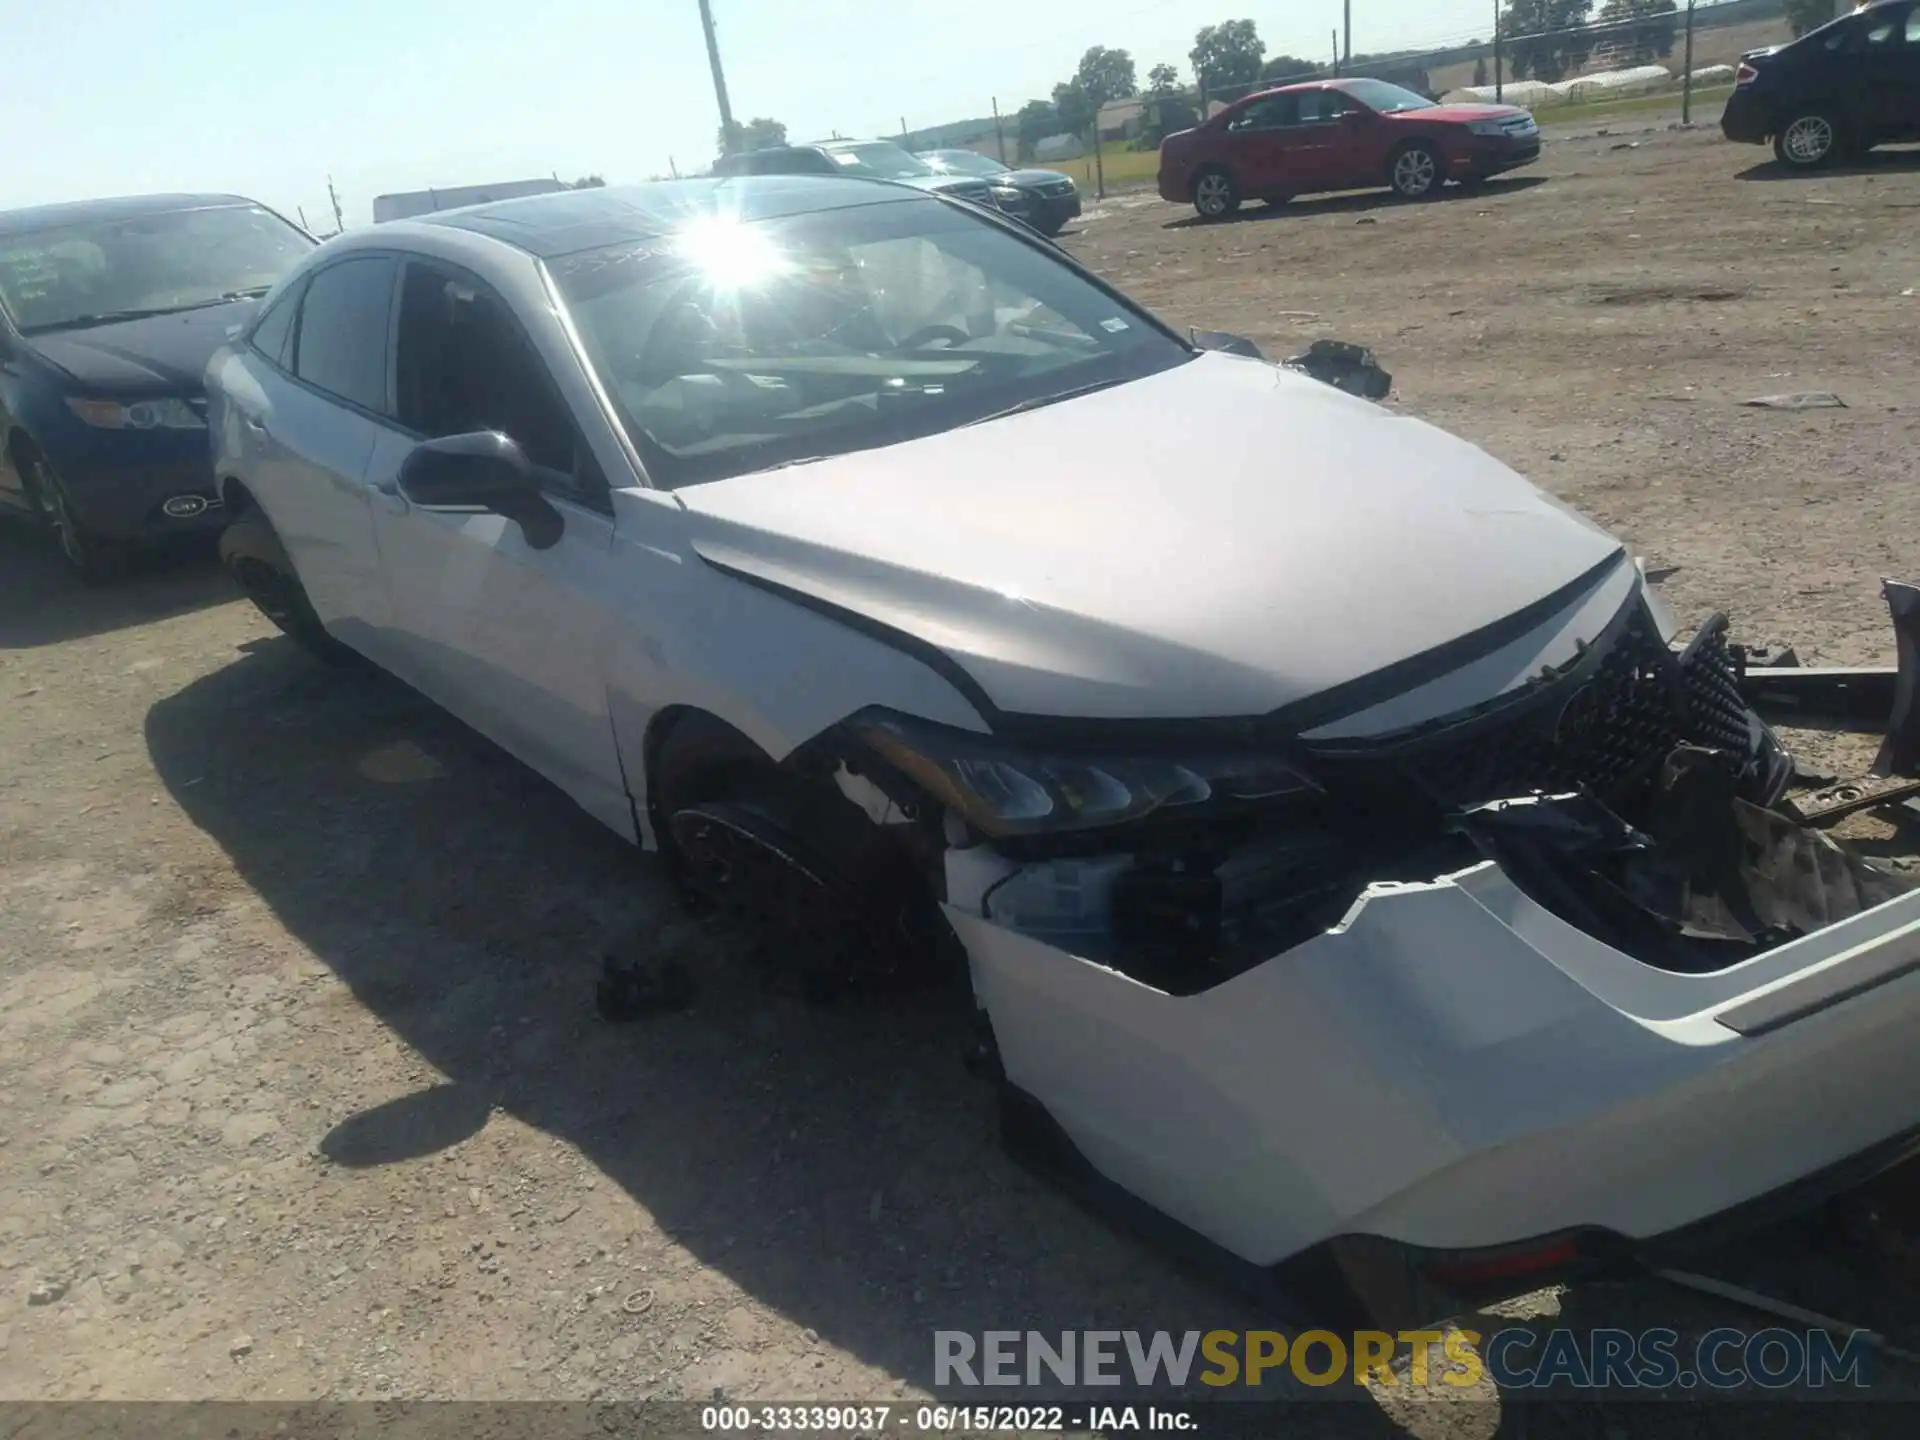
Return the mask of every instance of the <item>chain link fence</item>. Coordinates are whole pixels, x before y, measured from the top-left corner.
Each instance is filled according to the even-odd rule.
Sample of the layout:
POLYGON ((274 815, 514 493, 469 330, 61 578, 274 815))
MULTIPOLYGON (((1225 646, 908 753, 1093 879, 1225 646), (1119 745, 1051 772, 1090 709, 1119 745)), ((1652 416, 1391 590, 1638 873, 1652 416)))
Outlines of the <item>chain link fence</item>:
MULTIPOLYGON (((1639 15, 1556 30, 1487 36, 1423 49, 1356 57, 1293 73, 1264 75, 1252 81, 1140 95, 1102 107, 1099 150, 1076 137, 1045 137, 1039 146, 1022 145, 1014 114, 994 102, 994 120, 975 134, 954 135, 952 125, 900 137, 913 149, 964 147, 979 150, 1012 165, 1031 163, 1068 173, 1098 198, 1110 187, 1141 183, 1153 177, 1159 136, 1191 125, 1250 94, 1288 84, 1343 75, 1384 79, 1433 99, 1479 100, 1524 106, 1549 123, 1619 104, 1659 106, 1668 101, 1698 122, 1701 106, 1717 106, 1733 84, 1733 67, 1743 52, 1788 41, 1794 35, 1778 0, 1718 0, 1651 15, 1639 15)), ((1836 15, 1852 6, 1838 0, 1836 15)))

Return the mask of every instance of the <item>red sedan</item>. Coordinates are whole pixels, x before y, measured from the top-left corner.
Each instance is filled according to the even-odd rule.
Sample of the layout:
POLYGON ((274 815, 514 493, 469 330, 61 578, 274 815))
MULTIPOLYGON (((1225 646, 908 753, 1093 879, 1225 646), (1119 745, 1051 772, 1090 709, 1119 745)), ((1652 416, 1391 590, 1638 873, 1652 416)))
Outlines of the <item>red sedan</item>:
POLYGON ((1379 80, 1358 78, 1293 85, 1248 96, 1195 128, 1167 136, 1160 146, 1159 194, 1168 201, 1193 204, 1204 219, 1229 215, 1247 198, 1279 204, 1298 194, 1388 186, 1407 200, 1435 195, 1448 180, 1468 184, 1536 161, 1540 153, 1539 127, 1528 110, 1503 105, 1437 104, 1409 90, 1379 80))

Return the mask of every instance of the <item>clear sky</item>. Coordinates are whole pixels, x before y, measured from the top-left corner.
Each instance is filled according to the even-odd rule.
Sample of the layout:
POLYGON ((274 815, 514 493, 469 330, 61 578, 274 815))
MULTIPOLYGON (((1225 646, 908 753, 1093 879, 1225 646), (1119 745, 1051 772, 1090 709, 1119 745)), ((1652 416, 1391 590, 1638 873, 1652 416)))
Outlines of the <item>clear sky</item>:
MULTIPOLYGON (((614 183, 711 163, 717 114, 695 0, 107 0, 72 7, 53 0, 0 0, 0 207, 168 189, 242 192, 329 230, 327 176, 332 175, 348 225, 367 224, 375 193, 598 172, 614 183)), ((1090 44, 1129 49, 1140 71, 1171 60, 1186 78, 1194 30, 1225 18, 1253 18, 1270 51, 1322 56, 1342 16, 1335 0, 712 0, 733 109, 740 120, 766 114, 787 123, 793 138, 886 133, 989 113, 993 98, 1007 114, 1067 76, 1090 44)), ((1476 38, 1490 30, 1493 0, 1354 0, 1353 48, 1360 53, 1476 38)))

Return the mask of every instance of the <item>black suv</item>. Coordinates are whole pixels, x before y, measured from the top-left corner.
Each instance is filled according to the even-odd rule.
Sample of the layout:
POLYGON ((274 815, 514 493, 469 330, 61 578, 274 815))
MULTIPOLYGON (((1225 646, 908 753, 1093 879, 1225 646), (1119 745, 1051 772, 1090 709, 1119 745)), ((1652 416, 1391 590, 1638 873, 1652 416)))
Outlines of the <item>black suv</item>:
POLYGON ((1914 0, 1878 0, 1786 44, 1746 54, 1739 64, 1735 89, 1723 114, 1722 129, 1728 139, 1744 143, 1772 142, 1780 163, 1795 169, 1812 169, 1840 156, 1860 153, 1880 143, 1920 140, 1920 4, 1914 0))

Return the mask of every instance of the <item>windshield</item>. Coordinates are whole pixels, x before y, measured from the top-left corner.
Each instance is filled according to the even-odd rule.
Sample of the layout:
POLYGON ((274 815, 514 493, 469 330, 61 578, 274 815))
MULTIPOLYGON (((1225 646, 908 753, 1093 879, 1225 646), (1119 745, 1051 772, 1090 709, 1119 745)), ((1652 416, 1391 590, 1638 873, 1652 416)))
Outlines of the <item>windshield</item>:
POLYGON ((1433 102, 1412 91, 1387 82, 1369 79, 1359 79, 1346 82, 1339 87, 1378 113, 1395 113, 1434 107, 1433 102))
POLYGON ((1010 172, 1008 167, 989 157, 965 150, 935 152, 920 156, 938 172, 988 178, 1010 172))
POLYGON ((243 205, 141 215, 0 237, 0 302, 25 334, 200 307, 244 294, 261 294, 313 248, 313 241, 262 207, 243 205))
POLYGON ((703 217, 669 237, 563 257, 548 264, 593 365, 656 484, 669 488, 913 439, 1092 388, 1137 378, 1191 359, 1192 350, 1044 249, 947 205, 909 200, 758 222, 703 217))
POLYGON ((927 163, 900 146, 887 142, 869 142, 858 144, 832 147, 827 152, 837 164, 853 173, 881 178, 920 178, 935 173, 927 163))

